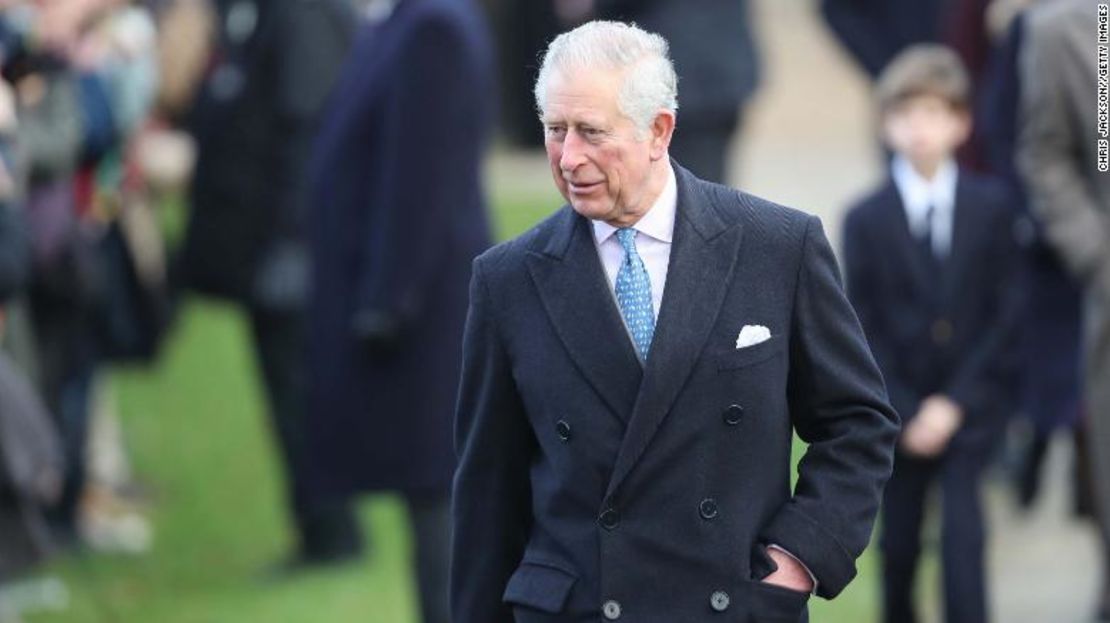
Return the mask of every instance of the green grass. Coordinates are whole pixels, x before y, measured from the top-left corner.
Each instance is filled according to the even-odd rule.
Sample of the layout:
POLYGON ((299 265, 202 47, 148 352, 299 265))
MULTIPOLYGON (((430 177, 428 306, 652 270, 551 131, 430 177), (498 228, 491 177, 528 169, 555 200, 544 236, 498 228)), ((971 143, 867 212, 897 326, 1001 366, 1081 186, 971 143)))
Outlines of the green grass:
MULTIPOLYGON (((372 552, 358 564, 277 584, 258 582, 258 571, 288 551, 290 536, 284 516, 279 473, 243 319, 235 308, 195 300, 186 305, 160 362, 152 368, 115 370, 111 375, 136 472, 151 492, 155 541, 153 551, 142 557, 95 555, 59 560, 47 569, 63 578, 72 590, 72 605, 66 613, 31 617, 32 622, 128 623, 317 622, 416 623, 409 565, 410 538, 401 504, 391 495, 369 497, 361 509, 372 552)), ((865 555, 858 580, 834 603, 813 601, 813 621, 858 623, 874 620, 877 589, 873 556, 865 555)), ((520 233, 560 204, 553 193, 515 192, 498 197, 497 232, 502 238, 520 233)))

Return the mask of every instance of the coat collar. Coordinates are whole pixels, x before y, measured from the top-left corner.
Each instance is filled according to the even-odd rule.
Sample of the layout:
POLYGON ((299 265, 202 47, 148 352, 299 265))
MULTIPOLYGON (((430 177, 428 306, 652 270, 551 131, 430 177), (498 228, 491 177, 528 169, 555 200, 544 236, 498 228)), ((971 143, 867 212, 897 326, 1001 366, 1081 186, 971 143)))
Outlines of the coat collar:
POLYGON ((616 416, 623 421, 627 420, 642 380, 642 368, 633 346, 628 338, 599 259, 589 222, 568 206, 563 208, 553 224, 554 230, 546 245, 538 252, 530 252, 525 260, 545 310, 562 344, 579 370, 616 416))

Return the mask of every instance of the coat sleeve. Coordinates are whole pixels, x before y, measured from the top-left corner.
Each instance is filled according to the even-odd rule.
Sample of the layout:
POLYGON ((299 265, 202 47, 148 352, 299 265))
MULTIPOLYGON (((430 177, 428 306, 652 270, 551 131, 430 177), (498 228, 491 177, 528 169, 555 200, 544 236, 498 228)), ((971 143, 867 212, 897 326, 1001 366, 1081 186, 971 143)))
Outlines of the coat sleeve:
POLYGON ((522 557, 531 527, 531 497, 529 466, 536 449, 536 441, 514 383, 509 358, 494 323, 495 310, 489 299, 479 261, 475 261, 470 290, 470 303, 463 344, 463 364, 455 432, 458 463, 453 492, 453 548, 451 578, 451 608, 453 623, 513 623, 512 611, 500 600, 507 582, 522 557))
MULTIPOLYGON (((1068 101, 1067 81, 1070 75, 1064 69, 1078 62, 1071 51, 1075 48, 1065 39, 1066 32, 1043 19, 1052 16, 1033 13, 1030 17, 1021 60, 1021 123, 1018 140, 1018 164, 1029 188, 1033 209, 1043 223, 1047 238, 1072 272, 1087 284, 1100 277, 1110 280, 1110 213, 1101 208, 1083 171, 1090 165, 1082 157, 1080 125, 1073 117, 1074 103, 1068 101)), ((1093 41, 1094 29, 1093 24, 1090 31, 1093 41)))
POLYGON ((792 424, 808 448, 798 465, 798 477, 793 496, 765 526, 760 536, 761 542, 777 544, 802 560, 818 580, 818 595, 831 599, 841 591, 856 574, 855 561, 867 546, 884 487, 890 475, 900 420, 889 403, 879 371, 871 356, 858 320, 842 290, 836 263, 819 221, 811 216, 806 225, 792 319, 788 399, 792 424))

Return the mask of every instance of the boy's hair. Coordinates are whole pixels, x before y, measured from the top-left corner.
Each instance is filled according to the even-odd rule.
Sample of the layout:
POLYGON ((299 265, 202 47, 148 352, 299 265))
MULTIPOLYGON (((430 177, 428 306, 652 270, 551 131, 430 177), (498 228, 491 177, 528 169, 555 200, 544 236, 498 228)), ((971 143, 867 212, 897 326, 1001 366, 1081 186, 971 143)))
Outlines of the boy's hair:
POLYGON ((876 96, 880 114, 884 115, 901 102, 916 96, 930 95, 940 97, 956 109, 969 110, 970 82, 963 64, 954 51, 944 45, 934 44, 917 44, 910 47, 896 56, 882 71, 877 81, 876 96))

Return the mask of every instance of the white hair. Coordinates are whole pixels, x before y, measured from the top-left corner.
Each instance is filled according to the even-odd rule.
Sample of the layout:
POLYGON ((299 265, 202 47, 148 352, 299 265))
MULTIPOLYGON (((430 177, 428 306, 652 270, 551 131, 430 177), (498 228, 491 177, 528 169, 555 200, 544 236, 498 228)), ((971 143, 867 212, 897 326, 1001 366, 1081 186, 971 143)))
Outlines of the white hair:
POLYGON ((549 83, 554 74, 564 74, 572 70, 606 69, 624 71, 623 82, 619 91, 617 104, 620 111, 634 123, 641 135, 645 134, 660 110, 677 111, 677 77, 671 60, 668 55, 668 42, 661 36, 641 29, 635 25, 611 21, 591 21, 556 37, 547 47, 534 88, 537 109, 542 117, 549 83))

